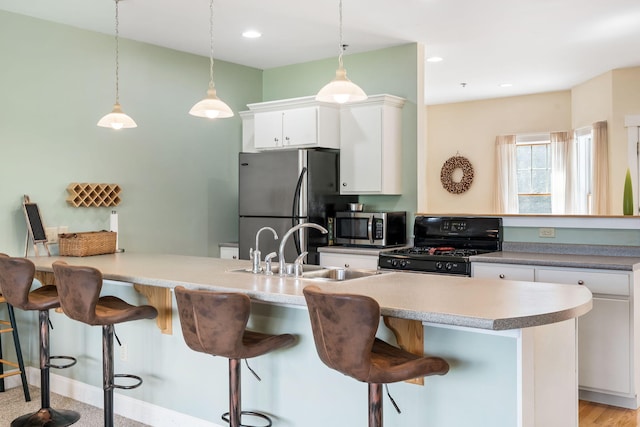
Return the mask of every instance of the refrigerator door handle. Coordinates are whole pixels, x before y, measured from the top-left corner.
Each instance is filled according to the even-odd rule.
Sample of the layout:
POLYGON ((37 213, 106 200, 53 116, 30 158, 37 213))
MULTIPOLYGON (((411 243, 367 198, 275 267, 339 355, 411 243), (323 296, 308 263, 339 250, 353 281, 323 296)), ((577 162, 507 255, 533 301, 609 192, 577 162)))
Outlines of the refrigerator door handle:
MULTIPOLYGON (((298 216, 300 201, 300 195, 304 176, 307 171, 307 167, 303 167, 300 174, 297 182, 293 199, 292 214, 292 226, 296 226, 296 217, 298 216)), ((294 233, 294 242, 297 254, 300 255, 302 251, 300 246, 304 244, 302 237, 298 237, 298 233, 294 233)), ((300 230, 301 233, 304 230, 300 230)))

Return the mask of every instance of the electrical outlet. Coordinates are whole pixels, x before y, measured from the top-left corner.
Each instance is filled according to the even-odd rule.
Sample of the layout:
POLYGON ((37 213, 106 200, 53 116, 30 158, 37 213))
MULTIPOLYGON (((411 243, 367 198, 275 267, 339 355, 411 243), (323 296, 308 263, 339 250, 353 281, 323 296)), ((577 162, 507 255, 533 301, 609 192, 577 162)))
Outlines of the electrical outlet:
POLYGON ((120 347, 120 360, 123 361, 127 361, 128 359, 128 348, 126 343, 122 343, 122 344, 120 347))
POLYGON ((45 232, 48 244, 49 243, 57 243, 58 241, 58 228, 56 227, 45 227, 45 232))
POLYGON ((555 228, 539 228, 539 237, 548 238, 555 238, 555 228))

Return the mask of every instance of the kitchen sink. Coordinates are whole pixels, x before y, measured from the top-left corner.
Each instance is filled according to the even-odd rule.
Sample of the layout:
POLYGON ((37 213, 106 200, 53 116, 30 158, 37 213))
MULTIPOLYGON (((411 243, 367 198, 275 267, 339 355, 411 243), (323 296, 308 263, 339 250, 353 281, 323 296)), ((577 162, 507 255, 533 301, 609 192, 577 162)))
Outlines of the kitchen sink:
MULTIPOLYGON (((305 264, 303 267, 303 272, 299 279, 323 281, 344 281, 376 275, 383 274, 383 272, 372 270, 349 269, 341 268, 326 267, 314 265, 309 265, 305 264)), ((293 277, 293 268, 291 264, 287 264, 287 277, 293 277)), ((251 269, 237 269, 230 272, 252 273, 251 269)), ((278 274, 278 266, 274 265, 272 269, 273 274, 277 276, 278 274)), ((262 271, 259 275, 265 275, 262 271)))
POLYGON ((363 270, 339 268, 327 268, 314 271, 304 271, 302 275, 302 279, 315 279, 327 281, 343 281, 366 277, 368 277, 382 273, 375 270, 363 270))
MULTIPOLYGON (((310 265, 304 264, 303 267, 304 273, 308 272, 312 273, 318 271, 322 271, 328 268, 316 265, 310 265)), ((230 270, 230 272, 235 272, 248 273, 252 274, 252 268, 246 268, 244 269, 240 269, 230 270)), ((279 272, 279 267, 277 263, 272 264, 272 273, 277 276, 279 272)), ((293 273, 293 264, 287 264, 287 275, 292 277, 293 273)), ((264 275, 264 271, 258 274, 264 275)))

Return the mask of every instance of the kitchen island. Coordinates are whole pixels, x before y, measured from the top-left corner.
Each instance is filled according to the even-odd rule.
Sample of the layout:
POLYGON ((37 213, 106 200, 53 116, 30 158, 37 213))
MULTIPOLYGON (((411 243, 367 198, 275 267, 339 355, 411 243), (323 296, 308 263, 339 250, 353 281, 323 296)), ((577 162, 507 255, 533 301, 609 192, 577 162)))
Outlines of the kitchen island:
MULTIPOLYGON (((151 321, 119 327, 122 335, 127 327, 142 343, 138 350, 129 349, 126 364, 137 361, 133 369, 143 369, 151 377, 140 390, 126 393, 148 404, 215 422, 226 406, 226 369, 219 358, 203 357, 189 350, 183 342, 170 291, 176 285, 243 292, 255 301, 250 327, 272 333, 292 332, 300 338, 295 346, 255 360, 251 363, 266 380, 261 384, 246 378, 243 395, 245 408, 259 408, 275 416, 277 424, 287 426, 366 425, 366 386, 327 368, 317 358, 302 293, 304 286, 314 283, 326 289, 369 295, 380 303, 383 316, 423 324, 424 353, 444 357, 451 364, 451 370, 446 376, 426 378, 424 386, 404 383, 390 386, 391 392, 404 411, 399 416, 388 404, 384 419, 388 426, 425 425, 440 427, 483 425, 494 427, 533 426, 577 426, 576 318, 591 309, 591 293, 584 287, 446 276, 390 272, 342 282, 330 282, 249 274, 241 270, 250 268, 250 262, 199 257, 122 253, 84 258, 58 257, 33 258, 42 281, 51 282, 51 264, 59 258, 71 264, 93 266, 101 270, 108 281, 104 291, 132 300, 132 283, 161 310, 165 334, 153 333, 147 329, 151 321)), ((59 321, 70 334, 52 333, 53 346, 68 354, 86 353, 86 359, 98 358, 99 346, 67 338, 79 334, 88 335, 85 327, 60 317, 59 321)), ((71 373, 77 381, 100 384, 93 374, 71 373)), ((393 341, 393 333, 381 325, 379 337, 393 341)), ((168 425, 157 421, 141 420, 154 425, 168 425)))

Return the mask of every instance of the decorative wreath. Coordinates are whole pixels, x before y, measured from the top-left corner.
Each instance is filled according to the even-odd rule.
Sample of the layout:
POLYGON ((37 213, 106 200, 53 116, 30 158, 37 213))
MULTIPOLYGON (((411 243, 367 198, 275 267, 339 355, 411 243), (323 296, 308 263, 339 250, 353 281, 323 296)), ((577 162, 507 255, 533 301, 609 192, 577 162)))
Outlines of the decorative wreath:
POLYGON ((461 156, 457 155, 446 160, 442 167, 440 179, 443 186, 448 192, 455 194, 460 194, 465 192, 468 190, 472 183, 474 175, 474 170, 469 160, 461 156), (463 173, 462 179, 458 182, 453 181, 452 176, 456 169, 461 169, 463 173))

